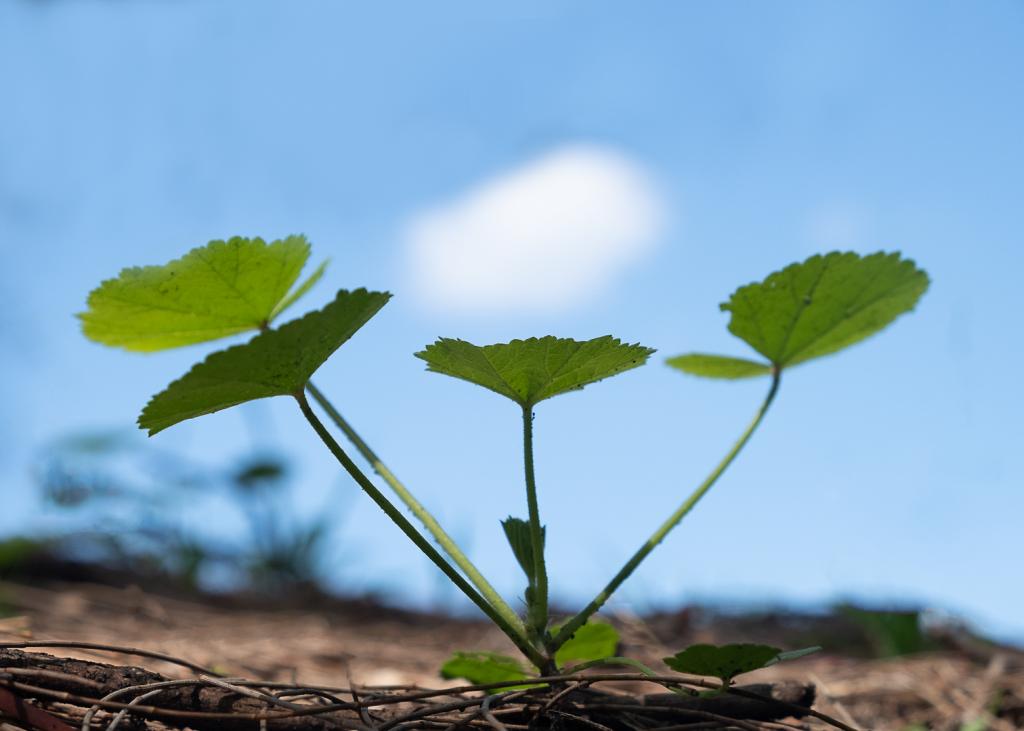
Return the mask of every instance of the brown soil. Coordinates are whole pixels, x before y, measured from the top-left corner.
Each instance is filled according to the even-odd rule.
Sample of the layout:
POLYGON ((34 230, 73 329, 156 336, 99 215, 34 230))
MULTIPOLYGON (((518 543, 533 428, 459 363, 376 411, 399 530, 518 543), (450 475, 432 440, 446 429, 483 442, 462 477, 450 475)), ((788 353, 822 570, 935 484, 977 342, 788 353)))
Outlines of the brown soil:
MULTIPOLYGON (((41 587, 0 582, 0 600, 10 616, 0 620, 0 643, 24 640, 74 640, 137 647, 173 655, 234 676, 310 684, 411 685, 442 688, 453 683, 438 679, 437 669, 453 649, 514 651, 498 632, 483 622, 392 609, 372 602, 315 600, 307 608, 274 607, 243 601, 172 598, 133 588, 116 588, 92 584, 50 584, 41 587)), ((903 729, 918 723, 922 728, 1008 731, 1024 727, 1024 654, 1011 648, 999 648, 966 636, 944 638, 944 650, 897 659, 871 660, 825 653, 751 674, 751 682, 800 681, 817 685, 817 709, 858 728, 903 729)), ((611 615, 624 637, 621 653, 663 669, 659 659, 693 642, 760 641, 791 647, 810 634, 823 637, 825 646, 845 645, 850 627, 827 617, 811 628, 784 616, 766 615, 754 621, 712 617, 692 610, 646 618, 611 615)), ((124 665, 140 665, 170 677, 189 677, 188 670, 160 661, 96 651, 47 649, 50 654, 124 665)), ((636 683, 616 686, 634 692, 664 692, 661 687, 636 683)))

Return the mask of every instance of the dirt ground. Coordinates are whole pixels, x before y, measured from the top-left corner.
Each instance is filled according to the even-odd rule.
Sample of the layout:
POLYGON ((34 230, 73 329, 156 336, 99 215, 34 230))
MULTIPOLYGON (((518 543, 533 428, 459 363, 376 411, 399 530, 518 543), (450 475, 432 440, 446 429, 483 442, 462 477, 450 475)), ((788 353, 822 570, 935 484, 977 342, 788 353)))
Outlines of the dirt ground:
MULTIPOLYGON (((27 640, 72 640, 114 644, 164 652, 235 676, 312 684, 409 685, 431 688, 452 684, 439 678, 436 670, 454 649, 513 651, 503 637, 486 623, 393 609, 368 601, 321 600, 303 608, 261 606, 239 599, 174 598, 140 590, 81 583, 36 585, 0 582, 0 600, 7 616, 0 620, 0 643, 27 640)), ((961 636, 944 638, 942 650, 888 660, 867 659, 827 652, 751 674, 752 681, 796 680, 817 685, 818 709, 858 728, 978 731, 1024 728, 1024 653, 961 636)), ((813 636, 826 646, 854 647, 847 636, 851 628, 827 617, 810 620, 777 615, 726 617, 693 609, 643 618, 616 614, 607 617, 623 634, 622 653, 663 669, 660 658, 694 642, 755 641, 791 648, 813 636)), ((159 661, 95 651, 47 649, 50 654, 127 665, 137 664, 171 677, 184 677, 182 669, 159 661)))

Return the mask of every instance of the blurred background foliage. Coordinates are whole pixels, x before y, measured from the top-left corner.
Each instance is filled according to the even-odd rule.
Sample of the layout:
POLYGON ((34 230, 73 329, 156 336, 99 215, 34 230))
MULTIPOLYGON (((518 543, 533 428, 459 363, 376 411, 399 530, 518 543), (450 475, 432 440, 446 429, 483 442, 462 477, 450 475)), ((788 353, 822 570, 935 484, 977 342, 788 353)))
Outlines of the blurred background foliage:
MULTIPOLYGON (((126 431, 90 430, 58 438, 40 451, 34 470, 35 483, 54 519, 49 533, 35 536, 12 536, 0 541, 0 580, 39 582, 93 582, 128 586, 192 596, 233 595, 275 605, 343 600, 351 596, 338 596, 337 570, 343 567, 331 545, 343 530, 345 510, 319 510, 312 519, 297 516, 294 503, 295 469, 287 455, 257 448, 214 466, 199 464, 126 431)), ((708 624, 738 641, 757 640, 761 632, 774 642, 781 634, 792 645, 827 644, 831 651, 853 656, 886 658, 918 654, 946 647, 950 630, 967 632, 952 619, 938 618, 912 607, 892 608, 838 604, 829 609, 805 611, 783 608, 751 611, 750 607, 686 607, 651 619, 655 625, 681 623, 668 631, 688 634, 708 624)), ((0 596, 0 617, 6 613, 0 596)))
POLYGON ((257 450, 231 459, 221 466, 200 465, 175 452, 167 451, 132 434, 115 431, 89 431, 62 437, 41 449, 34 471, 35 480, 55 525, 49 534, 31 537, 15 536, 0 543, 0 577, 111 577, 120 574, 143 583, 165 583, 183 591, 245 591, 265 596, 320 591, 331 532, 344 522, 320 509, 314 518, 298 517, 293 507, 295 484, 292 464, 285 454, 257 450))

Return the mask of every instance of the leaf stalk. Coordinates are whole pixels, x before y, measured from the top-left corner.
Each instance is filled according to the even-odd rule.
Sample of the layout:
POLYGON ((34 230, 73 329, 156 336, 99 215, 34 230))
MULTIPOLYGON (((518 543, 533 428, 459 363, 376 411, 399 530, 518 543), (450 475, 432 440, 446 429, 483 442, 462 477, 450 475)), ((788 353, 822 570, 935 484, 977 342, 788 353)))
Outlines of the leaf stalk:
POLYGON ((487 580, 456 543, 442 527, 430 511, 418 501, 399 479, 390 470, 326 397, 311 381, 306 384, 307 391, 363 457, 421 523, 475 587, 508 624, 514 627, 520 635, 526 637, 526 630, 521 619, 487 580))
POLYGON ((416 529, 397 507, 388 500, 350 458, 311 409, 303 391, 298 391, 294 396, 304 416, 327 447, 342 466, 364 491, 407 536, 455 585, 487 615, 538 668, 546 667, 547 661, 543 656, 516 627, 507 622, 439 552, 416 529))
POLYGON ((732 463, 757 429, 776 396, 781 381, 781 369, 773 366, 771 385, 763 402, 752 420, 736 442, 714 469, 680 506, 654 532, 650 537, 634 554, 605 587, 588 605, 565 624, 551 642, 551 646, 557 648, 566 642, 601 607, 647 556, 694 507, 732 463))
POLYGON ((548 585, 544 552, 544 538, 539 513, 535 476, 533 450, 533 415, 531 406, 523 405, 524 468, 532 549, 533 553, 535 585, 528 608, 530 625, 542 642, 546 645, 546 632, 548 620, 548 585))

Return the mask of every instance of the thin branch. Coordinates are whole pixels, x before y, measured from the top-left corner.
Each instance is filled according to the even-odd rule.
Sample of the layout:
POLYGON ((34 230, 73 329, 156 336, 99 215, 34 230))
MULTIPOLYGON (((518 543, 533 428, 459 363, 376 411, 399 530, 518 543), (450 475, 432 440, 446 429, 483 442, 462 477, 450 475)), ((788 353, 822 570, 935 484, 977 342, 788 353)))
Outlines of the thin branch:
POLYGON ((136 648, 100 643, 73 641, 25 641, 21 642, 10 642, 0 643, 0 649, 55 648, 82 649, 90 649, 155 659, 181 666, 199 673, 220 677, 223 675, 213 670, 177 657, 158 652, 136 648))

